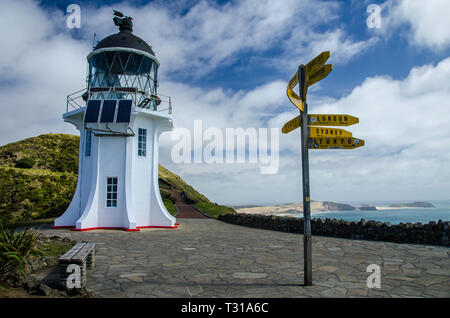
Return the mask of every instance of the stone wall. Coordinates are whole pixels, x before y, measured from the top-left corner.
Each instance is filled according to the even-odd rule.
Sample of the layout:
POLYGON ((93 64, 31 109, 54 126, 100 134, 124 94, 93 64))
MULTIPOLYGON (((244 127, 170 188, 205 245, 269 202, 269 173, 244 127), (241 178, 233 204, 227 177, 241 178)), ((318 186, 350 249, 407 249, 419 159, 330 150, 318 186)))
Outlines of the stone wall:
MULTIPOLYGON (((311 227, 312 235, 326 236, 355 239, 362 239, 384 241, 449 246, 450 231, 449 222, 431 222, 427 224, 417 223, 401 223, 397 225, 392 225, 389 223, 362 220, 357 222, 332 219, 317 219, 311 220, 311 227)), ((252 214, 236 213, 234 214, 219 215, 219 219, 225 222, 246 226, 258 228, 295 233, 303 233, 303 219, 299 218, 252 214)))

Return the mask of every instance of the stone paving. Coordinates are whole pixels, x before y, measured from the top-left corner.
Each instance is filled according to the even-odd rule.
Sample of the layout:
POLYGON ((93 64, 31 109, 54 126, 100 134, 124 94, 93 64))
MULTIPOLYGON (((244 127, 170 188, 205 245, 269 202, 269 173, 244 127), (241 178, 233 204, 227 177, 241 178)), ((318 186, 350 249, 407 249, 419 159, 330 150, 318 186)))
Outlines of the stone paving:
POLYGON ((303 286, 303 239, 302 235, 250 228, 229 224, 213 219, 178 219, 179 229, 148 229, 137 232, 128 232, 112 230, 98 230, 86 232, 77 232, 66 230, 40 229, 47 235, 66 236, 76 240, 96 242, 96 264, 94 269, 88 272, 87 287, 98 297, 293 297, 450 297, 450 249, 443 247, 344 239, 313 236, 313 286, 303 286), (381 266, 381 288, 368 288, 366 281, 371 273, 365 272, 369 263, 381 266))

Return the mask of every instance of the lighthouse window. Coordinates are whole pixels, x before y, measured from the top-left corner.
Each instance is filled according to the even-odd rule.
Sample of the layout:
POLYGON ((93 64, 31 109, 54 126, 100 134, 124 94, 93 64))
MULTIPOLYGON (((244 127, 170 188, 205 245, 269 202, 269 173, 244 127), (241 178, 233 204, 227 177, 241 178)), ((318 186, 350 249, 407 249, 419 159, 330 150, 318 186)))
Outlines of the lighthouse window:
POLYGON ((118 178, 116 177, 108 177, 107 180, 107 190, 106 207, 117 207, 117 194, 118 178))
POLYGON ((91 141, 92 137, 91 132, 90 130, 86 130, 85 137, 85 156, 90 156, 91 154, 91 141))
POLYGON ((147 130, 142 128, 139 128, 138 133, 138 156, 146 156, 146 148, 147 134, 147 130))

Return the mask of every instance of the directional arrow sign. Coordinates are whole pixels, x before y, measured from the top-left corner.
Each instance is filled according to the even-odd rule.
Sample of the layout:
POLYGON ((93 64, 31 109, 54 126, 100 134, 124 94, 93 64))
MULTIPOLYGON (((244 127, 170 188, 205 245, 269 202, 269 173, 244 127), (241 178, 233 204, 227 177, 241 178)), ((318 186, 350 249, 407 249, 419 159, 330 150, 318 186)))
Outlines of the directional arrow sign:
POLYGON ((293 90, 293 89, 298 83, 298 72, 296 72, 289 82, 287 88, 287 95, 293 105, 297 107, 301 111, 303 111, 303 104, 301 99, 293 90))
POLYGON ((282 128, 282 133, 286 134, 294 130, 300 126, 300 117, 298 116, 296 117, 284 124, 284 125, 282 128))
POLYGON ((315 138, 310 138, 308 146, 309 149, 352 149, 364 146, 364 140, 352 137, 319 137, 315 138))
MULTIPOLYGON (((308 114, 308 126, 349 126, 355 124, 359 122, 358 118, 353 116, 342 114, 308 114)), ((285 123, 282 129, 282 133, 286 134, 300 127, 300 116, 296 116, 296 117, 285 123)), ((342 133, 342 135, 334 135, 340 137, 352 137, 351 133, 342 129, 335 129, 327 128, 329 131, 333 130, 337 133, 342 133)), ((323 130, 319 131, 312 129, 318 127, 310 127, 310 136, 312 137, 314 132, 316 138, 322 136, 318 134, 325 134, 327 136, 332 136, 331 132, 327 135, 323 130)))
POLYGON ((316 71, 307 76, 307 83, 308 87, 311 86, 324 78, 331 72, 333 68, 332 64, 327 64, 323 66, 316 71))
POLYGON ((298 83, 298 72, 296 72, 289 82, 287 88, 288 89, 292 90, 298 83))
POLYGON ((310 137, 352 137, 352 133, 347 131, 343 129, 332 128, 326 127, 310 127, 310 137))
MULTIPOLYGON (((330 56, 330 51, 325 51, 320 54, 315 58, 308 63, 304 68, 305 70, 305 74, 308 79, 308 87, 319 81, 328 75, 332 68, 332 65, 325 65, 324 67, 320 68, 328 59, 330 56)), ((303 111, 303 102, 300 96, 299 96, 292 90, 299 82, 298 73, 297 71, 290 80, 288 84, 286 93, 292 104, 297 107, 301 111, 303 111)), ((304 87, 305 92, 304 94, 306 95, 307 86, 304 87)))
POLYGON ((347 126, 355 124, 359 122, 359 118, 348 115, 342 114, 308 114, 308 125, 315 126, 347 126))
MULTIPOLYGON (((305 65, 305 71, 307 76, 311 74, 317 70, 327 61, 330 56, 330 51, 325 51, 320 54, 305 65)), ((298 83, 298 78, 297 81, 298 83)))
POLYGON ((287 89, 287 95, 289 98, 292 104, 297 107, 300 111, 303 111, 303 103, 300 97, 292 90, 291 89, 287 89))

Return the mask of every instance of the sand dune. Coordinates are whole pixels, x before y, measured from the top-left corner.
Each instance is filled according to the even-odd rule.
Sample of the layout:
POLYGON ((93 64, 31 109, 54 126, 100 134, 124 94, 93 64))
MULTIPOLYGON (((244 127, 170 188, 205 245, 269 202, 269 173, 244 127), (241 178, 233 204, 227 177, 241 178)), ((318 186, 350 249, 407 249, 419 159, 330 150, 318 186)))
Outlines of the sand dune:
MULTIPOLYGON (((300 202, 290 204, 274 206, 270 206, 252 207, 235 209, 238 213, 257 214, 269 215, 288 216, 294 214, 303 213, 303 204, 304 203, 300 202)), ((326 201, 312 201, 310 205, 311 207, 311 213, 325 212, 330 211, 348 210, 352 210, 356 208, 349 205, 326 201)))
MULTIPOLYGON (((257 214, 269 215, 286 216, 297 214, 303 214, 303 202, 296 202, 298 203, 284 204, 286 205, 262 206, 257 206, 238 208, 234 208, 238 213, 257 214)), ((354 210, 354 211, 371 209, 372 211, 379 210, 397 210, 410 208, 406 206, 384 206, 370 207, 367 205, 363 205, 360 207, 354 207, 350 205, 328 201, 311 201, 311 214, 322 212, 350 211, 354 210)))

